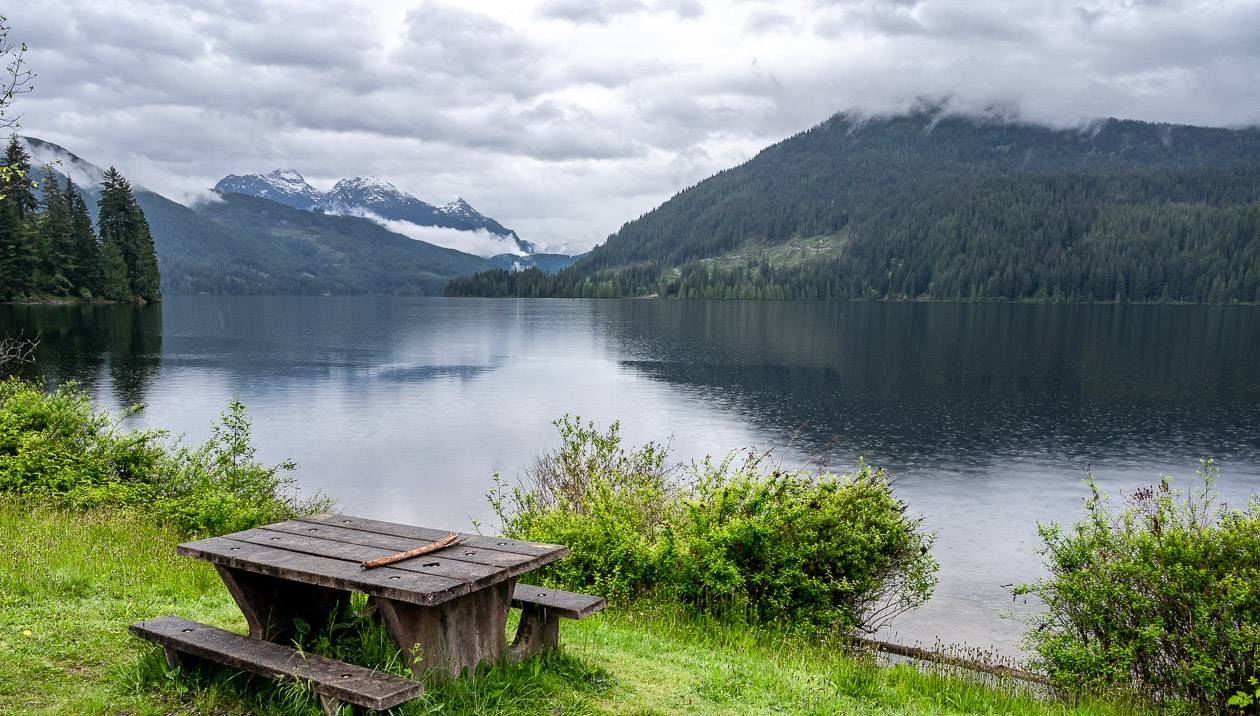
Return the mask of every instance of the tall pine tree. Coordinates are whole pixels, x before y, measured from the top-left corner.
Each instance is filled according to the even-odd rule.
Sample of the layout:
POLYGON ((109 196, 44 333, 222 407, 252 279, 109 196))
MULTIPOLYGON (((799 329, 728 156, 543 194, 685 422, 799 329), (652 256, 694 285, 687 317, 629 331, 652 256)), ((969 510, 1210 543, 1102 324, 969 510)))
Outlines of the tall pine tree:
POLYGON ((101 295, 101 255, 87 206, 73 180, 67 177, 65 190, 63 194, 70 219, 73 257, 71 272, 67 276, 82 297, 87 298, 101 295))
POLYGON ((74 272, 76 259, 73 242, 73 230, 69 208, 56 175, 49 169, 41 185, 43 190, 43 212, 38 223, 41 240, 38 245, 45 276, 45 290, 56 295, 70 295, 72 289, 70 277, 74 272))
POLYGON ((41 289, 36 278, 38 257, 36 250, 38 239, 33 220, 37 203, 31 188, 29 156, 14 134, 6 147, 4 163, 6 179, 0 199, 0 298, 8 300, 30 295, 41 289))
POLYGON ((9 179, 4 188, 4 200, 12 203, 18 214, 18 219, 27 220, 34 215, 39 205, 33 191, 33 179, 31 175, 30 156, 16 134, 13 134, 6 147, 4 165, 9 168, 9 179))
POLYGON ((159 277, 153 239, 148 224, 133 194, 129 183, 113 166, 103 176, 101 197, 99 201, 98 225, 105 262, 104 269, 108 293, 116 293, 113 261, 112 252, 116 249, 123 261, 128 291, 131 297, 149 301, 160 300, 159 277))

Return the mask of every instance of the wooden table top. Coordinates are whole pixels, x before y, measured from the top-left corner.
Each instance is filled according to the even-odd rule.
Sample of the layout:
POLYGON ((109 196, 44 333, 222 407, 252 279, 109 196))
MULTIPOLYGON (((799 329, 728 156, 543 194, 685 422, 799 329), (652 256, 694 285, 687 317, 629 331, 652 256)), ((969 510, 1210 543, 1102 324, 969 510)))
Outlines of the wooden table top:
POLYGON ((565 557, 570 550, 564 546, 460 533, 461 540, 453 546, 386 566, 363 571, 360 562, 414 549, 446 536, 449 531, 366 519, 340 514, 321 514, 178 545, 178 554, 241 570, 422 605, 435 605, 492 585, 565 557))

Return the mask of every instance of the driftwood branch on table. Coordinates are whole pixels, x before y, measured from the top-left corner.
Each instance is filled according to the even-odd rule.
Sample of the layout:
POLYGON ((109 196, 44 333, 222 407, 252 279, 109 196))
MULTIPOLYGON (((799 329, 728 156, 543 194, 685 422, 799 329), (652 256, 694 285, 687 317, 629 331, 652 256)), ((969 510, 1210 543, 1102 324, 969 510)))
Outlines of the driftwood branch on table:
POLYGON ((447 536, 428 544, 414 549, 375 559, 361 562, 361 568, 365 570, 385 566, 411 558, 424 555, 457 544, 460 540, 458 533, 450 532, 447 536))

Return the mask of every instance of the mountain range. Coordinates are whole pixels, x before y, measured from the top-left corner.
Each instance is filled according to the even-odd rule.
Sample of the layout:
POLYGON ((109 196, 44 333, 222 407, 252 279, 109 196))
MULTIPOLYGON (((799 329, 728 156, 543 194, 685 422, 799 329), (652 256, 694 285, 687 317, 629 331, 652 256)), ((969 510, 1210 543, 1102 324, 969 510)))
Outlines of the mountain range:
POLYGON ((537 248, 495 220, 480 213, 461 197, 441 206, 433 205, 399 189, 388 181, 375 177, 356 177, 340 180, 326 193, 310 185, 300 173, 293 169, 277 169, 265 174, 229 175, 220 180, 214 188, 219 193, 234 193, 263 198, 303 210, 320 211, 326 213, 355 215, 387 221, 401 221, 420 227, 438 227, 464 231, 483 231, 500 238, 515 252, 526 255, 536 253, 537 248))
MULTIPOLYGON (((362 216, 314 211, 316 197, 322 202, 326 195, 317 192, 306 195, 311 201, 303 208, 301 196, 306 182, 295 172, 268 184, 271 196, 251 196, 229 191, 217 192, 208 199, 186 206, 139 185, 134 186, 136 199, 147 217, 155 242, 164 294, 363 294, 438 295, 449 278, 494 268, 517 269, 535 267, 555 270, 572 262, 572 257, 553 254, 478 256, 404 236, 362 216)), ((56 174, 72 177, 94 213, 104 170, 58 145, 31 137, 22 138, 35 166, 51 165, 56 174)))
POLYGON ((1107 119, 1076 128, 1054 128, 993 116, 964 116, 924 106, 906 114, 876 117, 843 112, 812 128, 770 146, 741 165, 718 172, 628 223, 571 267, 557 273, 493 271, 451 281, 447 295, 584 296, 662 296, 708 298, 1178 302, 1216 303, 1260 302, 1260 128, 1226 129, 1107 119))

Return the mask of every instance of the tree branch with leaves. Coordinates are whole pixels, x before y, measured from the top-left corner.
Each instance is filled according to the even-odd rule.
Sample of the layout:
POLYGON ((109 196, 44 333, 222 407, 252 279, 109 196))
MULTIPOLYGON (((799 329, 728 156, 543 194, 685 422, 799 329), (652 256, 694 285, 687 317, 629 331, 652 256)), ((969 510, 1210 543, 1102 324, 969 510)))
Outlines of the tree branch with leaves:
MULTIPOLYGON (((0 129, 18 129, 21 114, 14 114, 12 107, 19 96, 33 91, 35 87, 32 83, 36 76, 26 63, 28 47, 25 43, 16 43, 9 38, 10 30, 6 17, 0 13, 0 60, 4 65, 3 73, 0 73, 0 129)), ((27 181, 25 173, 9 166, 2 166, 0 170, 0 199, 4 196, 8 186, 15 181, 27 181)))

